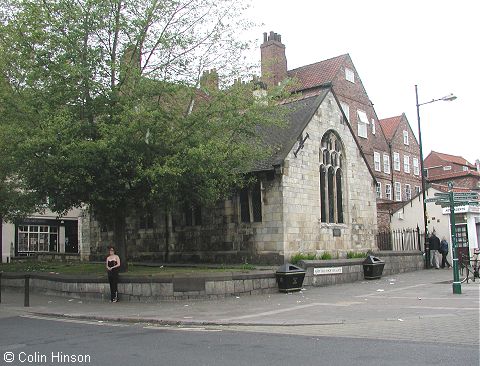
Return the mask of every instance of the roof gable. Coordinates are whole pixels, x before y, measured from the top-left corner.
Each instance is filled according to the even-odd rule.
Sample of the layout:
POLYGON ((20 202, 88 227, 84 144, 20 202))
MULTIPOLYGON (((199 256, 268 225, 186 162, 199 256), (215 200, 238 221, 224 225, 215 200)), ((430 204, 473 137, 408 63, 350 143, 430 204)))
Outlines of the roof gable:
POLYGON ((400 124, 402 119, 402 115, 398 116, 397 116, 379 120, 379 123, 384 134, 387 139, 387 140, 391 141, 393 138, 400 124))
POLYGON ((259 133, 265 146, 272 149, 271 154, 267 159, 260 161, 254 166, 253 171, 272 170, 274 166, 281 164, 291 150, 301 134, 328 93, 330 89, 326 87, 320 94, 306 98, 295 100, 282 105, 288 109, 286 120, 286 125, 281 127, 275 126, 259 127, 259 133))
POLYGON ((308 65, 287 71, 288 76, 297 80, 299 84, 296 90, 303 90, 320 86, 324 84, 332 82, 347 58, 349 54, 345 54, 308 65))
MULTIPOLYGON (((259 161, 252 170, 253 172, 258 171, 272 170, 276 166, 281 165, 292 149, 300 136, 309 123, 329 92, 333 94, 338 107, 346 121, 346 117, 340 106, 340 102, 331 87, 321 89, 321 93, 316 95, 282 104, 290 110, 287 114, 287 122, 285 128, 274 126, 262 127, 259 132, 262 138, 264 144, 272 149, 271 156, 263 161, 259 161)), ((375 175, 369 164, 365 155, 362 150, 358 140, 353 131, 349 122, 347 120, 346 124, 356 144, 358 150, 363 159, 368 170, 375 183, 376 183, 375 175)))

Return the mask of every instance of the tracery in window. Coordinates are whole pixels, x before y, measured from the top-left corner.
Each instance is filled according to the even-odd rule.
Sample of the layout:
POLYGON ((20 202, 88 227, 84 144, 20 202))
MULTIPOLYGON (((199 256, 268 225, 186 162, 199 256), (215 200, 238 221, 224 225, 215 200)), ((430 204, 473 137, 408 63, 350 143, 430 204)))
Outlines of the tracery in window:
POLYGON ((344 223, 343 206, 343 180, 342 175, 343 153, 343 149, 341 141, 337 134, 332 131, 328 131, 323 137, 321 143, 321 150, 319 154, 320 186, 320 213, 321 221, 327 223, 344 223))

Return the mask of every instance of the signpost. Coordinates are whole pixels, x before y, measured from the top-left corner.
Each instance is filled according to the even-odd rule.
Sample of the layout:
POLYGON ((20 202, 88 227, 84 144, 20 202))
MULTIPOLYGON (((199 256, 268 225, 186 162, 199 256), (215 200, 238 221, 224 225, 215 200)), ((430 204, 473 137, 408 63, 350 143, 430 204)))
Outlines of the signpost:
POLYGON ((453 182, 448 183, 449 193, 434 193, 435 198, 424 199, 424 202, 434 202, 442 207, 450 207, 450 213, 451 238, 452 246, 453 268, 454 281, 453 282, 453 294, 461 294, 461 283, 459 279, 459 273, 457 253, 456 231, 455 224, 455 206, 479 205, 479 197, 478 193, 472 192, 453 192, 453 182))

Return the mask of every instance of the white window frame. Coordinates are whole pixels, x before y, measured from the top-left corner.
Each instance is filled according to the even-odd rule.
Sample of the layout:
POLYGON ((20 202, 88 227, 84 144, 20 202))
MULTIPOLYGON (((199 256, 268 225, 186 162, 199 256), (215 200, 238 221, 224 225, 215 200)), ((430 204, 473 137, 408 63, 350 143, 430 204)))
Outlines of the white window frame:
POLYGON ((376 133, 376 128, 375 121, 372 117, 371 121, 372 129, 372 134, 375 135, 376 133))
POLYGON ((453 169, 452 168, 451 166, 443 166, 443 170, 445 171, 449 171, 453 169))
POLYGON ((393 154, 394 162, 394 170, 399 171, 401 170, 400 161, 400 154, 398 152, 394 152, 393 154))
POLYGON ((374 152, 374 167, 375 171, 381 172, 382 171, 381 164, 381 157, 379 152, 374 152))
POLYGON ((467 166, 463 166, 462 169, 464 171, 469 171, 469 168, 467 166))
POLYGON ((368 129, 367 125, 369 124, 368 118, 366 112, 359 110, 357 110, 358 124, 358 136, 364 138, 368 138, 368 129))
POLYGON ((414 175, 419 175, 419 162, 418 158, 414 157, 413 158, 413 171, 414 175))
POLYGON ((416 194, 420 194, 421 190, 421 187, 419 186, 415 186, 415 190, 416 194))
POLYGON ((344 102, 340 102, 341 107, 347 119, 348 122, 350 119, 350 111, 349 106, 348 104, 344 102))
POLYGON ((394 197, 396 202, 402 201, 401 196, 402 196, 401 183, 399 182, 395 182, 394 185, 394 197))
POLYGON ((346 80, 350 82, 355 83, 355 76, 354 71, 348 68, 345 68, 345 76, 346 80))
POLYGON ((376 197, 380 199, 382 199, 382 190, 381 183, 379 182, 377 182, 376 189, 376 197))
POLYGON ((391 200, 392 200, 392 189, 391 184, 387 183, 385 185, 385 195, 386 199, 391 200))
POLYGON ((383 154, 383 165, 384 173, 389 174, 391 173, 390 162, 390 158, 388 154, 383 154))
POLYGON ((410 173, 410 157, 408 155, 404 155, 404 172, 406 173, 410 173))
POLYGON ((405 195, 406 201, 410 201, 412 197, 411 185, 409 184, 405 184, 405 195))
POLYGON ((404 130, 403 133, 403 137, 404 145, 409 145, 409 135, 407 130, 404 130))

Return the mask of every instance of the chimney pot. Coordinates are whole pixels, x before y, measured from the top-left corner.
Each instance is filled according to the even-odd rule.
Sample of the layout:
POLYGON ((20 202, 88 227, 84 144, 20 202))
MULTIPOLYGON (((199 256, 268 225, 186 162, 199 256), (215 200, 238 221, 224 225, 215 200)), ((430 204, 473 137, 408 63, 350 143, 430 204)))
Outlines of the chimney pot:
POLYGON ((265 32, 263 33, 264 41, 262 42, 266 43, 268 39, 268 37, 267 32, 265 32))

